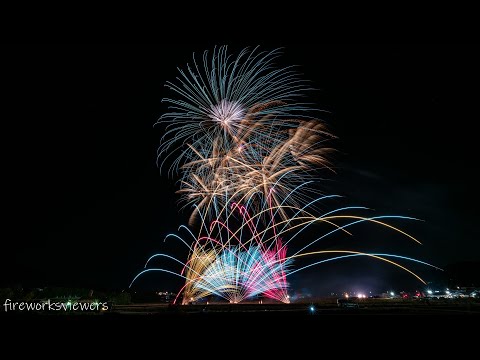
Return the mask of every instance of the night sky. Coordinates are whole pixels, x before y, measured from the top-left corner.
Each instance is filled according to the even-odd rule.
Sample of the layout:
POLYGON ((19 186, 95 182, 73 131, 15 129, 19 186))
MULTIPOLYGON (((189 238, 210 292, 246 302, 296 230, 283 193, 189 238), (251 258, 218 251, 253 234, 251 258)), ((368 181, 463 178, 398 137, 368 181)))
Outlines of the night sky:
MULTIPOLYGON (((58 286, 115 289, 126 288, 149 256, 156 252, 168 252, 181 258, 186 256, 176 244, 163 244, 164 236, 186 222, 189 214, 178 210, 175 180, 160 174, 156 164, 156 152, 163 129, 152 126, 166 109, 160 99, 171 95, 163 85, 177 76, 177 68, 191 61, 193 52, 200 54, 216 44, 146 45, 35 45, 3 46, 1 61, 2 110, 4 129, 3 195, 5 234, 2 239, 0 286, 58 286)), ((325 111, 319 115, 338 138, 331 143, 338 150, 333 157, 336 173, 329 175, 321 185, 326 192, 344 195, 342 200, 324 206, 361 205, 374 209, 376 214, 397 214, 422 218, 424 222, 394 222, 422 241, 422 246, 371 225, 356 228, 354 240, 335 239, 324 243, 325 248, 339 247, 390 252, 415 257, 442 267, 455 262, 480 260, 480 238, 477 226, 478 178, 477 174, 478 134, 475 130, 478 114, 480 55, 474 45, 333 45, 323 44, 293 45, 276 43, 260 45, 266 50, 283 47, 284 56, 278 60, 281 65, 299 65, 298 69, 317 90, 309 98, 325 111)), ((359 287, 377 290, 401 286, 412 288, 419 285, 411 276, 389 266, 358 259, 314 268, 292 279, 292 287, 320 294, 359 287)), ((147 275, 138 286, 178 291, 181 282, 167 275, 147 275)), ((436 276, 423 267, 413 266, 427 280, 436 276)), ((230 44, 233 52, 254 44, 230 44)))

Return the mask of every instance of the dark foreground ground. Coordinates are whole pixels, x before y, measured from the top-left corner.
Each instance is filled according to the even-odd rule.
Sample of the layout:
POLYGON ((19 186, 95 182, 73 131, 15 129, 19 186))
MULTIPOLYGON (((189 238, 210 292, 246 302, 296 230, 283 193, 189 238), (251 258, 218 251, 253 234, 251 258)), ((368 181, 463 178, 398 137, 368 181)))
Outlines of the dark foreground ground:
POLYGON ((126 316, 143 316, 147 315, 184 318, 193 317, 220 317, 224 316, 259 317, 323 317, 334 316, 338 317, 345 316, 449 316, 472 317, 480 316, 480 302, 476 302, 469 299, 449 300, 402 300, 380 299, 369 299, 357 301, 355 307, 346 308, 338 306, 335 299, 324 299, 316 301, 288 304, 267 304, 251 303, 229 304, 221 303, 189 305, 143 304, 116 306, 106 315, 119 317, 126 316))
POLYGON ((13 335, 26 333, 42 338, 42 343, 49 344, 51 339, 65 339, 78 345, 78 339, 83 339, 82 343, 99 343, 113 349, 122 349, 133 344, 140 344, 162 348, 172 345, 178 350, 189 351, 193 341, 198 347, 223 346, 241 352, 252 346, 247 344, 275 344, 276 352, 283 346, 290 347, 298 345, 327 348, 335 347, 343 352, 354 354, 376 344, 386 344, 399 353, 405 353, 407 348, 424 351, 426 355, 449 346, 461 349, 466 354, 477 349, 480 323, 480 303, 469 299, 428 301, 367 299, 359 302, 359 308, 339 308, 333 298, 310 302, 290 304, 203 304, 180 306, 164 304, 141 304, 114 306, 110 311, 94 313, 3 313, 0 320, 3 329, 10 329, 6 334, 13 335), (185 340, 185 349, 178 345, 180 340, 185 340))
POLYGON ((112 312, 104 315, 114 324, 122 325, 125 320, 131 320, 133 324, 156 329, 156 333, 162 336, 168 331, 175 335, 191 331, 201 343, 215 339, 239 339, 242 343, 248 339, 277 343, 277 346, 291 346, 295 344, 302 344, 307 348, 337 348, 343 352, 355 354, 375 345, 387 344, 398 353, 409 353, 409 347, 426 350, 430 348, 440 349, 444 346, 457 346, 467 353, 478 345, 478 336, 480 329, 480 303, 469 299, 422 301, 413 300, 369 299, 358 302, 359 308, 339 308, 335 299, 322 299, 317 301, 291 304, 262 304, 254 303, 232 304, 205 304, 182 306, 147 304, 114 307, 112 312))
POLYGON ((355 301, 347 307, 339 306, 335 298, 325 298, 304 302, 298 302, 289 304, 248 302, 239 304, 217 303, 206 303, 187 305, 176 305, 161 303, 144 303, 125 305, 109 304, 109 311, 85 312, 78 311, 60 312, 24 312, 14 311, 2 312, 2 318, 14 318, 45 317, 49 318, 64 317, 115 319, 138 318, 146 318, 150 317, 180 320, 184 319, 205 318, 238 317, 244 318, 248 317, 307 318, 375 317, 443 317, 474 318, 480 321, 480 302, 476 299, 417 299, 413 300, 393 299, 364 299, 355 301))

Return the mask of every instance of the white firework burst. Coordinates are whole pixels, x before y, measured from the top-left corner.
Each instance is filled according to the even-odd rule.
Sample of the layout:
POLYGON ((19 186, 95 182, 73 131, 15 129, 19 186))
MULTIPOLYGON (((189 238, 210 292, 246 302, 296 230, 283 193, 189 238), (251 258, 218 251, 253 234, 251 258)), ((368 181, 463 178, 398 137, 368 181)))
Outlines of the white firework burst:
POLYGON ((220 144, 225 153, 240 146, 239 138, 249 132, 250 145, 256 148, 263 148, 268 145, 271 149, 288 138, 288 129, 296 128, 301 121, 310 118, 308 114, 310 107, 300 100, 308 89, 307 82, 299 77, 292 67, 275 68, 274 61, 281 53, 277 50, 268 52, 264 51, 243 49, 236 58, 228 54, 226 45, 213 50, 211 57, 207 50, 203 55, 203 63, 201 67, 193 56, 193 66, 187 65, 187 71, 179 69, 180 75, 175 82, 167 82, 166 86, 176 94, 178 99, 164 98, 163 102, 169 104, 169 111, 161 116, 157 123, 166 124, 167 128, 158 149, 161 170, 168 162, 171 173, 177 171, 183 163, 199 157, 193 152, 192 148, 199 152, 204 159, 212 156, 214 144, 220 144))

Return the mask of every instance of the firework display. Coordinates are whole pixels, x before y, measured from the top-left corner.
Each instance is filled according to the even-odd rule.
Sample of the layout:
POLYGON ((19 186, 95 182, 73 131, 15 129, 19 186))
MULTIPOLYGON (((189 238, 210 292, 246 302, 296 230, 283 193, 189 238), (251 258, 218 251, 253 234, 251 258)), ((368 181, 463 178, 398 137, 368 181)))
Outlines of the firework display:
POLYGON ((399 262, 411 261, 434 267, 422 261, 394 254, 368 253, 349 250, 318 250, 314 247, 323 239, 336 233, 351 235, 354 227, 366 223, 388 228, 419 244, 417 239, 389 223, 389 219, 418 220, 402 216, 358 216, 350 213, 370 211, 362 207, 345 207, 321 213, 318 206, 323 202, 340 196, 323 194, 319 190, 318 178, 321 171, 333 171, 329 156, 333 150, 327 143, 333 136, 328 132, 324 123, 311 115, 316 110, 304 100, 310 86, 298 76, 293 67, 276 67, 275 62, 280 54, 276 51, 243 50, 237 57, 230 55, 226 46, 204 53, 201 63, 193 58, 193 64, 181 72, 176 81, 167 83, 167 87, 177 95, 177 99, 164 99, 170 109, 158 121, 167 126, 158 151, 159 166, 171 175, 178 174, 180 198, 184 208, 190 211, 189 227, 181 226, 180 232, 188 235, 171 234, 166 237, 184 242, 189 257, 184 261, 163 253, 153 255, 130 285, 146 272, 161 271, 181 276, 186 281, 176 297, 186 304, 212 296, 223 298, 233 303, 260 296, 288 303, 288 276, 312 266, 335 260, 363 256, 386 262, 406 271, 419 280, 423 280, 399 262), (160 263, 162 258, 168 258, 183 266, 179 272, 151 265, 160 263), (297 268, 293 267, 295 259, 310 257, 315 260, 307 265, 297 268), (313 225, 327 230, 314 236, 304 236, 313 225), (191 231, 198 228, 197 236, 191 231))

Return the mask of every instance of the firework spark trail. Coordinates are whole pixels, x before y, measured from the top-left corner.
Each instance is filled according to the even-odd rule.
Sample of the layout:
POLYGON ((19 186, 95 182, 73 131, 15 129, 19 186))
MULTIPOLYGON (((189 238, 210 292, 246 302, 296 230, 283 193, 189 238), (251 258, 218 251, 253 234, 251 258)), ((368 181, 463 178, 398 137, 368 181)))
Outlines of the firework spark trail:
MULTIPOLYGON (((260 205, 266 197, 275 202, 289 194, 296 185, 304 183, 313 178, 311 173, 314 168, 332 168, 326 157, 332 150, 322 144, 333 136, 327 132, 323 123, 309 115, 311 106, 299 101, 310 88, 290 67, 276 69, 274 61, 279 55, 279 51, 261 52, 256 48, 251 51, 244 49, 237 58, 227 55, 227 47, 220 47, 211 53, 205 52, 203 58, 203 68, 198 65, 194 56, 194 66, 181 72, 175 83, 168 82, 166 86, 181 98, 163 100, 170 105, 170 111, 163 115, 158 122, 167 126, 158 151, 158 160, 162 159, 160 169, 172 158, 169 173, 180 172, 180 188, 181 200, 185 207, 195 204, 197 209, 209 208, 208 216, 215 216, 214 209, 210 209, 213 200, 221 206, 233 199, 237 201, 233 196, 258 195, 260 205)), ((292 205, 300 205, 307 193, 298 193, 299 197, 291 197, 292 205)), ((189 224, 194 222, 198 212, 194 209, 189 224)))
MULTIPOLYGON (((273 234, 273 225, 259 230, 254 219, 262 214, 249 215, 246 207, 235 203, 230 206, 234 211, 228 213, 224 218, 234 217, 237 212, 236 219, 242 222, 233 229, 228 228, 223 221, 220 228, 214 225, 220 222, 217 218, 208 225, 202 226, 199 235, 192 240, 189 248, 190 254, 186 263, 173 259, 183 264, 183 268, 179 275, 185 274, 186 283, 182 290, 184 296, 183 303, 189 303, 213 294, 234 303, 260 295, 284 302, 289 302, 287 277, 310 267, 331 261, 345 259, 358 256, 365 256, 388 263, 409 273, 420 281, 425 282, 420 276, 397 262, 388 258, 395 258, 415 262, 439 269, 435 266, 419 260, 399 255, 384 253, 369 253, 343 249, 304 252, 304 250, 323 238, 347 227, 369 222, 391 229, 415 240, 412 236, 376 218, 397 218, 410 220, 414 218, 395 216, 364 217, 349 215, 331 215, 350 208, 341 208, 327 212, 322 216, 316 217, 312 215, 304 216, 307 210, 295 208, 296 217, 288 220, 297 223, 273 234), (291 232, 288 242, 296 238, 307 227, 316 222, 330 224, 335 229, 308 243, 303 248, 292 255, 287 256, 287 243, 282 243, 280 235, 285 236, 291 232), (292 271, 292 260, 314 255, 324 255, 326 254, 348 254, 314 262, 292 271), (331 222, 340 219, 352 220, 346 224, 340 225, 331 222)), ((163 254, 157 254, 148 259, 147 264, 155 257, 170 257, 163 254)), ((274 207, 273 211, 269 208, 263 210, 268 213, 276 213, 278 209, 274 207)), ((182 239, 185 244, 189 243, 182 239)))
MULTIPOLYGON (((178 155, 178 143, 190 142, 199 145, 206 157, 210 157, 215 141, 224 141, 223 146, 229 150, 235 146, 238 135, 243 133, 256 132, 256 144, 260 147, 263 141, 274 136, 284 137, 283 130, 274 135, 272 124, 295 128, 299 120, 289 121, 304 116, 309 107, 299 100, 309 88, 306 82, 298 77, 291 67, 274 69, 274 60, 280 55, 279 51, 263 52, 256 48, 251 51, 244 49, 235 60, 227 55, 227 47, 223 46, 213 50, 210 65, 208 60, 209 54, 206 50, 203 57, 203 70, 198 66, 194 56, 194 68, 188 67, 187 71, 179 70, 181 76, 177 78, 177 83, 168 82, 167 87, 180 96, 180 100, 167 98, 162 100, 170 105, 170 111, 161 116, 159 122, 168 124, 168 128, 162 139, 158 154, 159 158, 164 157, 164 161, 170 156, 178 155), (256 124, 260 118, 261 126, 256 124)), ((174 162, 175 167, 185 159, 189 159, 192 152, 187 149, 174 162)))
MULTIPOLYGON (((215 156, 211 158, 204 158, 197 149, 191 149, 200 159, 186 163, 181 169, 185 174, 180 182, 182 188, 177 192, 182 195, 182 200, 186 206, 193 203, 199 204, 198 208, 210 208, 212 201, 217 201, 221 207, 233 199, 244 197, 253 198, 258 197, 255 202, 262 205, 266 198, 270 204, 280 205, 281 200, 288 198, 289 204, 298 206, 308 199, 307 193, 316 193, 315 187, 308 187, 314 178, 313 169, 325 168, 333 171, 326 157, 332 149, 325 147, 321 147, 319 131, 324 126, 313 120, 295 129, 289 129, 289 138, 273 147, 266 147, 259 159, 257 149, 251 145, 250 139, 243 139, 240 152, 236 148, 232 151, 222 154, 215 148, 215 156), (299 185, 303 185, 303 192, 297 192, 293 191, 299 185)), ((192 224, 196 214, 194 210, 191 219, 192 224)), ((282 218, 287 218, 287 214, 281 213, 282 218)))
POLYGON ((331 261, 363 256, 389 263, 424 282, 421 277, 393 259, 411 261, 436 268, 432 265, 413 258, 387 253, 369 253, 346 249, 306 251, 332 234, 341 233, 353 236, 353 226, 369 223, 387 228, 419 243, 415 237, 388 223, 386 219, 419 220, 414 218, 399 215, 367 216, 345 214, 346 211, 366 211, 371 209, 360 206, 340 207, 319 215, 317 207, 323 200, 339 198, 341 196, 321 194, 315 186, 320 169, 334 171, 327 156, 334 150, 326 146, 326 141, 334 137, 326 130, 324 123, 310 115, 312 107, 300 100, 310 88, 295 72, 292 67, 275 68, 274 60, 280 55, 277 50, 269 52, 245 49, 235 58, 227 53, 227 47, 218 47, 211 54, 204 52, 201 64, 193 57, 193 65, 181 71, 175 82, 168 82, 167 87, 177 95, 179 99, 164 98, 170 109, 157 121, 167 126, 161 141, 157 160, 161 169, 169 164, 168 173, 180 173, 180 198, 184 209, 190 205, 193 209, 189 221, 190 226, 200 223, 197 236, 184 224, 179 228, 187 231, 191 240, 186 240, 177 234, 168 234, 165 240, 171 237, 181 241, 188 250, 187 262, 183 262, 167 254, 155 254, 148 259, 143 270, 133 280, 130 286, 143 274, 156 271, 177 275, 186 280, 174 302, 183 294, 183 305, 214 294, 234 303, 257 296, 262 296, 284 302, 289 302, 287 277, 310 267, 331 261), (331 229, 312 240, 305 241, 293 255, 286 255, 291 242, 300 240, 312 224, 324 224, 331 229), (153 260, 164 258, 183 265, 179 273, 163 268, 146 268, 153 260), (293 269, 293 260, 314 255, 331 257, 293 269))

